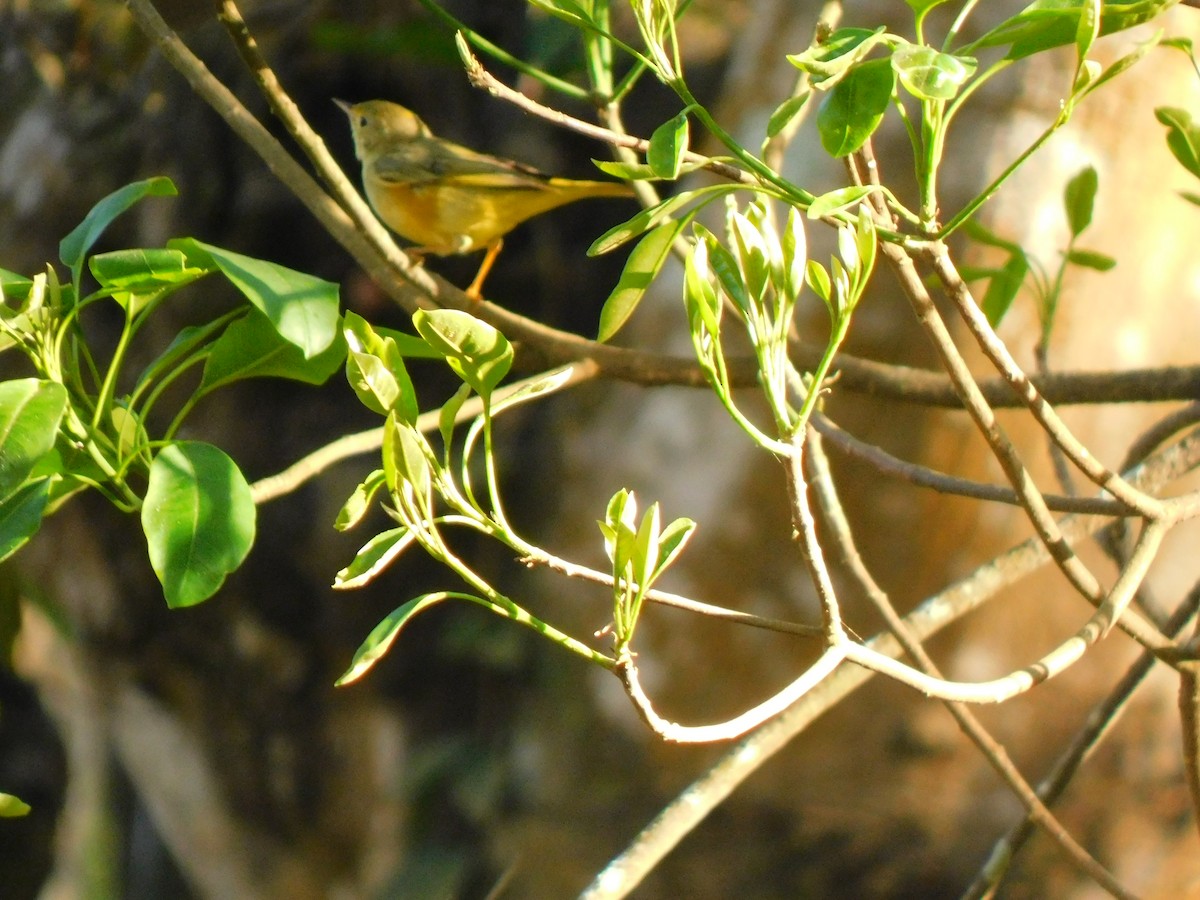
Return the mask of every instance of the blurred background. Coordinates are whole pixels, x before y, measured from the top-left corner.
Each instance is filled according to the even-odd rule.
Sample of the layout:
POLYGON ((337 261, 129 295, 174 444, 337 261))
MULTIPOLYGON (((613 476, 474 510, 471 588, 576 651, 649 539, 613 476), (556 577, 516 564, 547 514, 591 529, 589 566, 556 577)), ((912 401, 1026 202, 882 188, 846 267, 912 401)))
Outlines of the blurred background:
MULTIPOLYGON (((219 595, 197 609, 166 610, 137 525, 91 494, 73 500, 0 575, 0 788, 33 805, 29 817, 0 821, 0 894, 7 898, 436 898, 573 896, 669 801, 726 751, 663 745, 640 724, 614 680, 481 609, 449 606, 417 620, 363 682, 333 689, 359 643, 385 614, 422 591, 458 587, 414 551, 365 590, 336 594, 328 585, 383 518, 345 535, 331 528, 338 508, 375 461, 365 456, 260 509, 257 545, 219 595)), ((56 256, 58 242, 102 196, 137 178, 170 175, 180 196, 144 202, 107 232, 98 251, 192 237, 340 282, 345 305, 377 324, 405 328, 406 318, 145 41, 121 3, 102 0, 0 0, 0 267, 32 276, 56 256)), ((634 896, 647 898, 956 897, 1021 810, 941 709, 896 686, 873 682, 794 741, 685 840, 634 896)), ((501 421, 501 456, 513 520, 533 541, 592 565, 604 558, 595 521, 620 486, 701 525, 669 588, 754 613, 812 620, 816 610, 791 535, 779 470, 746 445, 707 392, 595 383, 501 421)), ((1174 197, 1176 169, 1152 120, 1152 105, 1196 106, 1195 79, 1185 61, 1160 55, 1101 95, 990 210, 990 226, 1010 238, 1058 247, 1061 185, 1089 160, 1099 168, 1102 188, 1090 244, 1121 259, 1117 272, 1073 283, 1053 359, 1062 369, 1110 369, 1195 359, 1197 284, 1194 214, 1174 197)), ((357 183, 348 127, 332 100, 394 99, 419 112, 436 134, 561 175, 590 178, 608 150, 469 87, 447 27, 418 2, 262 2, 241 7, 283 85, 357 183)), ((1170 677, 1154 681, 1071 791, 1061 815, 1077 837, 1146 896, 1185 896, 1198 876, 1170 677)), ((930 497, 846 461, 834 461, 868 560, 902 611, 1024 536, 1019 519, 978 504, 930 497)), ((691 88, 752 149, 796 74, 783 57, 808 45, 820 3, 779 0, 696 0, 679 32, 691 88)), ((793 639, 714 625, 671 610, 653 610, 640 633, 639 666, 664 716, 691 724, 729 717, 792 680, 813 651, 793 639)), ((512 234, 486 287, 489 299, 559 328, 590 336, 623 259, 585 257, 587 244, 633 211, 628 201, 594 201, 537 218, 512 234)), ((268 380, 243 383, 204 402, 185 434, 223 446, 254 481, 341 435, 378 424, 337 375, 321 389, 268 380)), ((947 149, 946 198, 959 203, 1013 157, 1055 110, 1070 59, 1037 59, 988 89, 947 149)), ((933 645, 953 675, 987 679, 1044 652, 1086 618, 1084 605, 1048 576, 1033 580, 933 645)), ((984 717, 1034 782, 1134 651, 1116 634, 1086 666, 984 717)), ((997 477, 964 417, 836 395, 830 411, 843 426, 897 454, 973 477, 997 477)), ((498 546, 464 540, 458 549, 501 588, 570 633, 592 634, 611 616, 603 592, 523 568, 498 546)), ((518 0, 456 0, 445 8, 493 42, 566 78, 580 78, 576 35, 518 0)), ((884 271, 860 311, 848 352, 890 362, 933 366, 932 353, 884 271)), ((209 5, 173 0, 157 6, 216 75, 282 137, 209 5)), ((671 268, 618 341, 674 353, 690 353, 676 270, 671 268)), ((1039 837, 1006 887, 1007 897, 1095 896, 1039 837)), ((1113 466, 1138 431, 1164 408, 1082 408, 1070 423, 1113 466)), ((787 173, 817 192, 843 183, 808 127, 789 154, 787 173)), ((675 96, 646 79, 625 106, 628 130, 643 136, 680 110, 675 96)), ((1185 550, 1194 530, 1153 574, 1154 588, 1173 606, 1196 577, 1185 550)), ((905 30, 901 3, 846 3, 846 23, 905 30)), ((878 140, 885 180, 906 189, 903 129, 886 128, 878 140)), ((1037 336, 1030 305, 1017 307, 1005 333, 1027 361, 1037 336)), ((424 410, 454 390, 449 376, 431 365, 415 369, 424 410)), ((190 318, 183 302, 142 349, 149 359, 190 318)), ((431 268, 465 285, 478 260, 430 260, 431 268)), ((1005 422, 1049 473, 1037 436, 1015 416, 1005 422)), ((493 73, 552 106, 560 100, 485 59, 493 73)), ((850 600, 853 626, 865 637, 880 623, 850 600)), ((1200 38, 1192 9, 1167 24, 1200 38)), ((0 357, 3 377, 25 376, 17 358, 0 357)), ((814 255, 828 255, 829 236, 813 229, 814 255)), ((179 296, 204 305, 208 282, 179 296)), ((801 326, 822 335, 816 309, 801 326)))

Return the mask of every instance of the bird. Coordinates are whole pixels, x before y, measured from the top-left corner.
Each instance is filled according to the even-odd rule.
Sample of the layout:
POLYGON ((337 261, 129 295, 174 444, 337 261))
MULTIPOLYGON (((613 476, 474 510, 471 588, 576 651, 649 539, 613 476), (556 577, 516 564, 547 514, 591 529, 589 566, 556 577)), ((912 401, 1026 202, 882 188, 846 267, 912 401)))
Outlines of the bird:
POLYGON ((587 197, 631 197, 634 191, 623 182, 576 180, 549 176, 526 164, 482 153, 434 135, 426 123, 408 108, 383 99, 353 103, 334 101, 349 117, 357 158, 361 161, 363 186, 369 203, 381 221, 400 236, 416 245, 408 251, 418 256, 468 254, 486 248, 485 258, 465 294, 475 300, 481 299, 482 285, 502 246, 504 236, 527 218, 587 197))

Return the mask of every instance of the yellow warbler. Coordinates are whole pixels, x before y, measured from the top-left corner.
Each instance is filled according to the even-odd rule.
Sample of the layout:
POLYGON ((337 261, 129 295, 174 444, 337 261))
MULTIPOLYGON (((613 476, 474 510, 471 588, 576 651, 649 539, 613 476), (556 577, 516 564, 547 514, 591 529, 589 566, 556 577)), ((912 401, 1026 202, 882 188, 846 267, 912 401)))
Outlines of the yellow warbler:
POLYGON ((631 188, 619 182, 585 181, 551 177, 520 163, 484 154, 434 136, 426 124, 407 108, 382 99, 353 104, 336 101, 349 117, 366 195, 379 218, 396 233, 417 245, 412 253, 465 254, 487 247, 485 258, 466 294, 477 299, 484 280, 501 247, 503 236, 527 218, 585 197, 632 196, 631 188))

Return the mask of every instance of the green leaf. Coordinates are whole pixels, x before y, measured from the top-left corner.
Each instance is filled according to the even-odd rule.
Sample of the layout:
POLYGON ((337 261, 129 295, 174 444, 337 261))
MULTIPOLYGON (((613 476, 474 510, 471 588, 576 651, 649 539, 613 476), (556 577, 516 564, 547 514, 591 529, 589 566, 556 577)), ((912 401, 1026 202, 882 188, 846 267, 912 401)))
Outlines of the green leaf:
POLYGON ((1200 206, 1200 194, 1187 191, 1178 192, 1182 198, 1195 205, 1200 206))
POLYGON ((448 598, 444 593, 422 594, 406 603, 391 613, 374 628, 355 653, 349 668, 336 682, 336 686, 342 686, 360 679, 386 653, 403 628, 413 617, 448 598))
POLYGON ((671 522, 662 532, 659 538, 659 558, 654 574, 655 579, 672 564, 682 551, 697 527, 697 523, 689 518, 680 518, 671 522))
POLYGON ((433 482, 427 442, 415 427, 399 419, 393 410, 388 416, 385 426, 382 449, 383 469, 387 486, 392 493, 397 492, 405 483, 410 484, 418 497, 423 498, 429 494, 433 482))
POLYGON ((338 572, 332 586, 335 590, 349 590, 359 588, 367 584, 380 574, 405 550, 415 542, 415 536, 405 526, 387 530, 374 536, 359 550, 351 564, 338 572))
POLYGON ((24 485, 8 496, 0 505, 0 562, 8 558, 28 542, 38 531, 54 485, 54 479, 44 478, 24 485))
POLYGON ((722 290, 740 310, 747 314, 752 314, 751 298, 744 283, 735 258, 714 236, 708 240, 708 263, 722 290))
POLYGON ((202 442, 182 441, 167 445, 152 461, 141 516, 142 526, 147 539, 151 564, 163 587, 166 600, 171 608, 187 607, 201 602, 217 592, 227 575, 241 565, 254 542, 256 511, 248 483, 234 462, 219 448, 202 442))
POLYGON ((631 556, 634 579, 641 591, 646 591, 651 587, 659 558, 661 517, 659 502, 653 502, 644 514, 635 539, 631 556))
POLYGON ((5 793, 0 793, 0 818, 12 818, 24 816, 31 811, 31 807, 20 799, 12 795, 5 793))
POLYGON ((20 274, 0 268, 0 294, 6 307, 10 301, 14 301, 18 304, 23 304, 26 300, 33 285, 33 280, 20 274))
POLYGON ((1064 204, 1070 230, 1073 237, 1077 237, 1090 225, 1093 216, 1095 196, 1098 190, 1098 175, 1094 167, 1088 165, 1069 181, 1064 191, 1064 204))
POLYGON ((1187 110, 1169 107, 1160 107, 1155 110, 1155 117, 1168 129, 1167 140, 1168 148, 1177 160, 1182 165, 1192 174, 1200 179, 1200 128, 1187 110))
POLYGON ((719 184, 684 192, 670 197, 653 207, 642 210, 625 222, 613 227, 594 241, 587 251, 589 256, 603 255, 674 217, 676 213, 695 201, 698 208, 718 198, 741 189, 739 185, 719 184))
MULTIPOLYGON (((1076 43, 1079 37, 1080 21, 1092 0, 1037 0, 1015 16, 998 25, 966 49, 973 50, 982 48, 1008 46, 1006 59, 1017 60, 1045 50, 1076 43)), ((1134 2, 1102 3, 1098 35, 1105 35, 1128 29, 1150 20, 1174 4, 1178 0, 1134 0, 1134 2)))
POLYGON ((973 218, 965 223, 964 229, 971 239, 984 245, 999 248, 1010 254, 1022 254, 1023 250, 1020 245, 1012 241, 1002 238, 973 218))
MULTIPOLYGON (((764 232, 746 215, 735 210, 729 218, 729 228, 737 253, 738 264, 742 275, 742 281, 748 287, 751 297, 762 299, 765 295, 767 286, 770 281, 773 265, 779 261, 780 253, 777 242, 769 245, 764 232)), ((768 227, 763 223, 764 230, 768 227)))
POLYGON ((668 180, 672 180, 678 177, 683 158, 688 148, 689 140, 689 123, 685 110, 657 128, 652 134, 647 152, 647 162, 651 169, 658 177, 668 180))
POLYGON ((722 307, 720 299, 712 283, 712 272, 709 263, 708 240, 702 235, 696 242, 692 252, 685 261, 685 304, 688 311, 690 326, 693 332, 702 328, 713 336, 718 335, 722 307))
POLYGON ((604 521, 599 524, 605 539, 606 554, 613 563, 614 577, 623 577, 632 557, 636 535, 633 525, 636 521, 637 503, 635 493, 626 489, 621 489, 615 493, 607 505, 604 521))
POLYGON ((185 285, 210 271, 189 266, 186 255, 176 249, 129 249, 94 255, 88 259, 89 269, 101 286, 109 289, 142 292, 156 291, 165 287, 185 285))
POLYGON ((339 337, 318 355, 306 358, 301 348, 283 338, 272 323, 256 309, 250 309, 247 314, 231 323, 212 344, 204 368, 200 387, 207 391, 244 379, 260 377, 277 377, 315 385, 322 384, 340 368, 347 352, 346 343, 339 337))
POLYGON ((818 261, 810 259, 807 263, 805 272, 807 285, 822 300, 832 313, 832 284, 827 270, 818 261))
POLYGON ((808 219, 818 219, 844 211, 858 204, 878 188, 870 185, 852 185, 834 190, 815 198, 807 210, 808 219))
MULTIPOLYGON (((662 177, 654 171, 649 164, 639 163, 629 163, 592 159, 593 164, 603 172, 616 178, 627 181, 662 181, 662 177)), ((705 160, 694 160, 679 165, 676 177, 704 168, 709 162, 705 160)))
POLYGON ((619 280, 607 299, 600 313, 597 341, 604 342, 610 340, 620 329, 632 314, 661 270, 670 253, 673 244, 689 220, 679 219, 664 223, 646 234, 629 255, 619 280))
POLYGON ((1086 0, 1082 7, 1076 28, 1075 43, 1078 63, 1081 67, 1099 34, 1101 4, 1100 0, 1086 0))
POLYGON ((414 328, 439 353, 462 380, 486 399, 510 370, 513 359, 513 350, 506 338, 495 328, 464 311, 444 309, 440 310, 418 310, 413 316, 414 328))
POLYGON ((812 91, 805 91, 787 99, 774 110, 768 120, 766 131, 766 138, 771 139, 778 135, 801 111, 805 107, 812 95, 812 91))
POLYGON ((783 233, 781 247, 783 259, 783 284, 788 296, 792 298, 798 297, 804 286, 804 271, 807 260, 807 240, 801 213, 797 207, 790 207, 783 233))
POLYGON ((554 16, 575 26, 596 27, 594 20, 590 15, 584 5, 568 0, 529 0, 530 4, 554 16))
POLYGON ((310 359, 328 349, 338 336, 340 322, 338 288, 336 284, 283 266, 249 257, 192 239, 170 240, 169 246, 186 254, 190 264, 202 267, 209 261, 263 314, 286 340, 301 348, 305 357, 310 359))
POLYGON ((1011 306, 1022 286, 1029 269, 1027 257, 1022 252, 1010 256, 1006 263, 991 279, 981 304, 981 309, 990 324, 994 327, 999 324, 1011 306))
POLYGON ((824 40, 801 53, 787 56, 789 62, 809 75, 813 86, 819 90, 829 90, 843 78, 877 46, 889 40, 885 28, 881 26, 873 30, 858 28, 839 28, 824 40))
POLYGON ((876 60, 861 64, 845 75, 829 93, 820 106, 817 117, 817 126, 824 149, 833 157, 843 157, 858 150, 877 129, 890 102, 895 83, 896 76, 889 60, 876 60))
POLYGON ((459 412, 466 401, 472 395, 472 390, 468 384, 462 384, 448 400, 441 407, 439 413, 439 431, 443 442, 443 446, 448 456, 453 436, 453 432, 458 419, 459 412))
POLYGON ((492 412, 495 416, 503 411, 545 395, 555 392, 570 382, 576 368, 573 363, 548 370, 536 378, 527 381, 518 388, 493 404, 492 412))
POLYGON ((890 61, 904 88, 920 100, 945 101, 952 100, 976 68, 976 60, 961 58, 937 51, 933 48, 914 44, 907 44, 894 50, 890 61))
POLYGON ((382 469, 375 469, 355 489, 339 511, 334 524, 335 529, 339 531, 347 531, 358 525, 370 510, 374 497, 385 484, 384 473, 382 469))
MULTIPOLYGON (((409 423, 415 422, 420 412, 416 393, 399 348, 393 336, 379 333, 364 319, 351 311, 346 312, 343 330, 349 350, 346 361, 347 379, 362 403, 375 412, 383 416, 394 409, 409 423)), ((427 342, 420 340, 421 345, 428 348, 427 342)))
POLYGON ((922 18, 932 9, 948 1, 946 0, 906 0, 907 5, 912 9, 917 16, 922 18))
POLYGON ((1073 249, 1067 253, 1066 258, 1071 264, 1103 272, 1109 271, 1117 265, 1115 258, 1099 252, 1083 249, 1073 249))
POLYGON ((30 378, 0 382, 0 502, 4 501, 23 484, 39 461, 53 450, 61 421, 67 406, 67 392, 62 384, 30 378))
POLYGON ((175 196, 178 192, 171 180, 165 177, 157 177, 129 184, 108 195, 92 208, 81 223, 60 242, 59 252, 61 261, 71 269, 73 280, 77 280, 81 272, 83 261, 89 251, 113 220, 144 198, 150 196, 175 196))

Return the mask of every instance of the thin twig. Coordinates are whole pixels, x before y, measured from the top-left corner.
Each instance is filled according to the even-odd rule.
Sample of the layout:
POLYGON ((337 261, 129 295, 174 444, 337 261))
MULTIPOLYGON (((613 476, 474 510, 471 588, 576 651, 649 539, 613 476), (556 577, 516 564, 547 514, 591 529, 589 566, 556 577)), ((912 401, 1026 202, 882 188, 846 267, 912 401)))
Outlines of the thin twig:
POLYGON ((1080 593, 1095 604, 1102 600, 1102 591, 1096 578, 1064 539, 1031 476, 981 393, 907 252, 901 246, 881 244, 881 252, 892 268, 917 318, 933 345, 971 417, 1021 500, 1021 505, 1039 537, 1045 544, 1059 568, 1080 593))
MULTIPOLYGON (((872 678, 872 673, 858 666, 842 666, 794 705, 740 742, 661 810, 624 849, 604 866, 582 896, 591 900, 610 900, 627 896, 679 842, 744 781, 814 721, 872 678)), ((1049 557, 1045 547, 1036 537, 1028 539, 922 603, 904 619, 915 638, 922 641, 989 601, 996 593, 1043 565, 1049 557)), ((1200 436, 1191 435, 1159 452, 1125 475, 1138 489, 1156 494, 1200 464, 1200 436)), ((1060 523, 1065 538, 1079 541, 1099 528, 1096 517, 1069 516, 1060 523)), ((873 637, 866 645, 879 652, 894 656, 903 650, 890 633, 873 637)), ((1166 641, 1163 652, 1168 655, 1174 648, 1166 641)))
MULTIPOLYGON (((883 618, 891 632, 922 671, 933 677, 944 680, 936 665, 899 616, 887 595, 874 579, 859 552, 834 483, 820 435, 815 433, 808 437, 808 460, 818 505, 827 524, 830 539, 839 550, 848 573, 863 594, 883 618)), ((989 763, 1009 785, 1028 811, 1029 819, 1043 829, 1074 865, 1117 897, 1132 898, 1131 894, 1096 860, 1070 834, 1043 803, 1019 771, 1001 744, 995 740, 967 706, 961 703, 945 702, 946 707, 963 732, 979 749, 989 763)))
MULTIPOLYGON (((478 59, 468 51, 464 53, 460 47, 460 53, 466 66, 468 77, 473 85, 530 113, 554 124, 602 142, 645 154, 650 141, 576 118, 540 103, 510 87, 489 73, 478 59)), ((720 161, 689 151, 682 156, 685 163, 695 164, 715 174, 732 181, 747 184, 758 184, 757 180, 744 170, 720 161)))
MULTIPOLYGON (((1060 797, 1088 755, 1114 725, 1118 716, 1155 664, 1155 656, 1144 652, 1129 668, 1107 697, 1094 708, 1087 717, 1085 726, 1075 737, 1039 785, 1037 791, 1044 803, 1051 804, 1060 797)), ((963 895, 963 900, 977 900, 991 896, 1019 850, 1033 833, 1033 824, 1026 817, 995 844, 987 862, 963 895)), ((1193 589, 1163 628, 1172 638, 1180 632, 1200 607, 1200 587, 1193 589)))
POLYGON ((1070 431, 1051 405, 1045 401, 992 328, 954 265, 944 244, 937 242, 922 245, 921 256, 928 261, 976 342, 1017 395, 1021 398, 1037 422, 1052 440, 1087 477, 1148 519, 1160 518, 1163 514, 1161 504, 1154 498, 1145 496, 1134 490, 1115 473, 1097 460, 1070 431))
MULTIPOLYGON (((646 595, 646 599, 658 604, 707 616, 731 623, 810 638, 819 638, 825 634, 822 627, 744 613, 723 607, 701 602, 673 593, 652 588, 646 595)), ((530 548, 530 552, 519 561, 531 567, 541 566, 569 577, 576 578, 609 587, 613 587, 613 577, 611 573, 602 572, 562 559, 537 548, 530 548)))
MULTIPOLYGON (((826 416, 818 413, 811 418, 812 427, 832 444, 847 455, 870 465, 883 474, 943 493, 976 499, 1018 505, 1020 501, 1013 489, 999 485, 987 484, 947 475, 924 466, 902 460, 888 453, 876 445, 860 440, 842 429, 826 416)), ((1117 516, 1128 514, 1130 510, 1118 501, 1103 497, 1074 497, 1046 494, 1044 498, 1049 508, 1055 511, 1117 516)))

